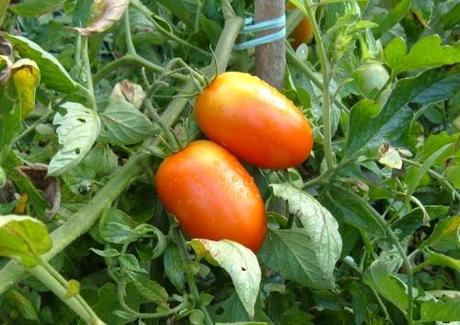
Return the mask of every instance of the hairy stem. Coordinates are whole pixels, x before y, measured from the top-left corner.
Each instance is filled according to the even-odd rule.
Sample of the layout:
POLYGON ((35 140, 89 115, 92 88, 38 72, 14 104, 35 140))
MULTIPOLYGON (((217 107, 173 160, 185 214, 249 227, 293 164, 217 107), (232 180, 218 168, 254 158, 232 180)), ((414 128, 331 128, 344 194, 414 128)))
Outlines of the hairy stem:
POLYGON ((320 30, 315 18, 315 14, 312 8, 311 0, 305 0, 306 5, 305 8, 306 9, 305 13, 312 23, 313 30, 316 42, 316 47, 321 66, 321 70, 323 78, 322 82, 323 96, 323 108, 324 140, 324 154, 328 170, 332 169, 334 165, 334 161, 332 149, 331 119, 331 108, 329 84, 330 84, 330 68, 320 30))

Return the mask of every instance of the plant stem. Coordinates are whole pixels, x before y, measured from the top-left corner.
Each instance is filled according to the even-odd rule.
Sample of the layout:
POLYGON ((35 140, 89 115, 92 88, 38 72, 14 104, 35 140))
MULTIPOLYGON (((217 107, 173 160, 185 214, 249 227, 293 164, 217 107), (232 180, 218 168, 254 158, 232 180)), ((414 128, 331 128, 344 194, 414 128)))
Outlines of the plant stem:
POLYGON ((334 161, 332 149, 331 119, 331 113, 330 92, 329 88, 330 80, 330 69, 324 45, 318 25, 316 21, 315 15, 311 5, 311 0, 304 0, 307 4, 305 13, 310 20, 312 24, 314 34, 317 46, 317 52, 320 60, 323 79, 322 81, 323 97, 323 108, 324 140, 324 154, 328 170, 332 169, 334 165, 334 161))
POLYGON ((381 215, 374 210, 370 209, 377 222, 384 228, 387 235, 391 242, 395 246, 403 260, 403 263, 406 269, 408 280, 408 300, 409 304, 407 314, 408 321, 409 325, 413 324, 413 303, 414 305, 413 298, 414 300, 413 293, 413 266, 406 253, 402 247, 397 236, 396 236, 391 227, 384 219, 381 215))
POLYGON ((167 30, 156 21, 156 19, 151 16, 151 12, 145 10, 145 7, 138 5, 138 3, 132 1, 132 5, 137 9, 156 27, 159 32, 168 38, 178 43, 196 51, 197 51, 202 54, 208 56, 210 56, 210 54, 202 49, 196 46, 189 43, 181 38, 177 36, 173 33, 167 30))
POLYGON ((185 270, 187 282, 195 304, 199 305, 199 308, 203 313, 205 317, 205 321, 207 325, 213 325, 214 323, 207 310, 207 308, 200 303, 200 296, 198 288, 192 271, 189 266, 189 261, 187 249, 186 242, 183 236, 177 227, 173 226, 172 233, 173 240, 176 244, 178 248, 181 259, 185 266, 185 270))
POLYGON ((89 58, 88 49, 88 37, 83 37, 83 49, 82 47, 83 55, 82 54, 83 58, 84 67, 86 75, 87 88, 89 97, 89 103, 94 112, 97 113, 97 106, 94 89, 93 83, 93 79, 91 71, 91 66, 89 58))
MULTIPOLYGON (((167 73, 166 69, 161 66, 151 62, 138 55, 127 54, 119 59, 112 61, 103 67, 95 74, 93 79, 96 84, 98 82, 105 77, 110 73, 119 67, 123 65, 129 65, 134 64, 142 66, 146 68, 155 73, 161 73, 159 74, 167 73)), ((172 77, 180 81, 187 81, 188 79, 187 77, 180 74, 172 74, 172 77)))
POLYGON ((124 18, 124 25, 125 37, 128 54, 130 54, 136 56, 137 54, 132 38, 129 13, 129 8, 125 11, 124 18))
MULTIPOLYGON (((429 175, 441 182, 444 186, 447 189, 452 192, 453 196, 458 200, 460 200, 460 194, 454 186, 442 175, 431 169, 428 169, 427 171, 429 175)), ((405 162, 411 165, 419 167, 422 167, 422 164, 406 158, 402 158, 403 162, 405 162)))
POLYGON ((68 298, 66 297, 67 291, 66 281, 64 280, 65 285, 62 282, 62 276, 49 265, 43 264, 30 270, 30 273, 38 279, 55 294, 78 315, 88 324, 95 325, 101 325, 106 324, 101 320, 97 316, 81 297, 79 295, 74 297, 68 298), (59 279, 55 277, 55 273, 59 274, 59 279), (49 269, 54 271, 50 273, 49 269))
MULTIPOLYGON (((93 224, 97 221, 102 211, 112 203, 125 189, 130 184, 131 180, 142 172, 143 163, 149 156, 144 153, 139 153, 130 157, 126 164, 117 170, 112 177, 102 189, 87 204, 71 215, 65 223, 51 233, 51 238, 53 242, 53 246, 49 252, 42 257, 46 260, 50 260, 76 239, 89 230, 93 224)), ((243 19, 235 16, 231 16, 226 21, 215 52, 217 59, 218 72, 224 71, 228 63, 233 47, 234 43, 243 24, 243 19)), ((24 267, 15 261, 9 261, 0 271, 0 295, 11 287, 18 281, 27 276, 24 267)), ((160 118, 166 126, 171 127, 175 122, 185 108, 189 100, 184 98, 174 98, 160 118)), ((212 63, 202 70, 207 75, 213 75, 215 71, 214 66, 212 63)), ((194 83, 189 80, 182 89, 182 92, 193 91, 194 83)), ((143 145, 155 148, 155 142, 149 140, 143 145)), ((226 12, 231 12, 228 8, 226 12)))

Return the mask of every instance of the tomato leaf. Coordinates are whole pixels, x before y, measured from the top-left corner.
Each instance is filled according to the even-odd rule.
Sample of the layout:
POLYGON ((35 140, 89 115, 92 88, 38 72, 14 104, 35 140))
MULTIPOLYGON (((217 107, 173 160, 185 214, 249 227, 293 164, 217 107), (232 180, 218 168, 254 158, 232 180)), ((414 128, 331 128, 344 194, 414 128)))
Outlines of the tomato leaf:
POLYGON ((425 259, 424 263, 426 263, 430 265, 434 265, 443 266, 449 267, 455 270, 460 271, 460 260, 451 257, 446 255, 435 252, 430 251, 426 253, 425 259))
POLYGON ((398 4, 392 6, 387 15, 381 15, 376 15, 376 17, 372 20, 380 26, 376 28, 373 31, 376 38, 380 38, 385 32, 389 30, 401 20, 402 20, 409 10, 411 5, 411 0, 400 0, 398 4))
POLYGON ((76 166, 86 155, 91 149, 98 136, 100 128, 100 121, 97 115, 91 110, 78 103, 72 102, 67 102, 60 106, 66 111, 56 113, 53 122, 57 127, 57 132, 59 139, 59 143, 63 146, 52 159, 49 164, 48 174, 54 176, 59 175, 76 166))
POLYGON ((329 191, 329 199, 336 207, 340 212, 345 222, 369 234, 376 236, 385 236, 386 234, 382 226, 376 221, 375 214, 376 213, 370 205, 355 193, 343 187, 333 186, 329 191))
POLYGON ((458 250, 460 247, 460 215, 455 215, 457 216, 450 217, 443 220, 436 225, 431 235, 422 243, 421 247, 425 247, 428 246, 436 250, 443 252, 454 250, 458 250))
POLYGON ((29 113, 35 109, 35 96, 36 90, 40 82, 40 71, 38 67, 35 62, 29 59, 21 59, 14 63, 12 70, 12 75, 16 88, 19 100, 20 107, 21 111, 21 115, 22 119, 26 118, 29 113))
POLYGON ((369 101, 362 101, 355 106, 352 110, 350 116, 349 128, 350 132, 345 149, 345 153, 348 158, 359 154, 366 149, 371 150, 376 150, 383 142, 387 142, 397 147, 400 142, 405 142, 401 138, 408 127, 413 113, 405 106, 410 103, 427 104, 440 101, 448 98, 454 94, 460 86, 460 68, 455 68, 448 70, 431 70, 413 78, 402 79, 397 84, 385 105, 377 115, 376 109, 373 103, 369 101))
POLYGON ((175 287, 179 291, 183 289, 185 284, 185 274, 184 269, 185 267, 183 262, 182 262, 178 248, 174 245, 169 245, 166 249, 163 256, 163 261, 166 274, 168 278, 175 287))
POLYGON ((30 300, 19 291, 13 289, 7 293, 6 297, 9 302, 14 305, 21 315, 25 319, 34 321, 38 323, 41 322, 36 309, 30 300))
POLYGON ((41 15, 41 14, 55 10, 65 3, 67 0, 26 0, 19 4, 11 6, 11 10, 16 14, 20 16, 30 17, 35 16, 41 15))
POLYGON ((129 5, 129 0, 107 1, 109 0, 97 0, 95 3, 99 14, 97 16, 89 26, 82 28, 74 28, 83 36, 90 36, 104 32, 111 28, 123 15, 129 5))
POLYGON ((426 322, 436 321, 439 322, 457 322, 460 318, 460 308, 458 308, 460 304, 460 291, 437 290, 435 291, 426 291, 423 297, 419 297, 418 301, 420 304, 421 321, 426 322))
POLYGON ((257 258, 251 250, 238 243, 228 240, 214 241, 202 239, 194 239, 189 243, 199 257, 203 257, 212 264, 217 265, 225 269, 231 277, 237 293, 247 313, 252 317, 254 316, 254 307, 258 296, 261 279, 261 270, 257 258))
POLYGON ((364 274, 364 282, 377 291, 380 295, 393 304, 404 313, 405 313, 408 307, 408 297, 406 291, 406 285, 397 277, 393 273, 401 265, 399 260, 394 261, 388 258, 392 255, 381 257, 374 261, 364 274))
POLYGON ((391 68, 395 75, 408 71, 438 67, 453 64, 460 62, 460 45, 446 46, 441 45, 442 39, 437 35, 430 35, 417 41, 409 51, 405 42, 402 38, 398 37, 394 38, 391 42, 387 44, 384 51, 385 61, 391 68), (426 54, 430 52, 430 56, 426 54))
POLYGON ((0 216, 0 256, 4 256, 12 258, 17 258, 27 267, 33 267, 37 265, 37 256, 44 254, 51 249, 52 244, 45 225, 36 219, 27 216, 8 215, 4 216, 0 216))
MULTIPOLYGON (((314 198, 309 194, 295 188, 288 184, 272 184, 274 195, 287 201, 290 213, 293 213, 301 222, 303 226, 302 231, 306 234, 308 239, 302 241, 308 244, 310 248, 306 250, 302 258, 308 260, 307 264, 298 266, 306 272, 301 276, 305 279, 301 283, 307 283, 313 287, 318 288, 330 288, 334 287, 334 279, 333 272, 335 264, 340 256, 342 245, 342 240, 338 228, 338 223, 326 208, 325 208, 314 198)), ((268 252, 263 250, 265 257, 268 252)), ((293 257, 299 252, 294 251, 293 257)))
POLYGON ((30 59, 36 62, 36 63, 40 69, 42 80, 47 87, 61 92, 68 93, 74 92, 77 88, 77 84, 70 76, 62 65, 54 56, 47 52, 37 44, 26 38, 21 36, 15 36, 5 33, 1 33, 5 38, 13 44, 14 50, 18 52, 21 57, 30 59))
POLYGON ((101 140, 111 144, 124 145, 140 143, 153 133, 156 129, 153 123, 149 120, 130 103, 124 100, 120 100, 116 100, 111 102, 100 116, 103 124, 103 128, 100 135, 101 140))

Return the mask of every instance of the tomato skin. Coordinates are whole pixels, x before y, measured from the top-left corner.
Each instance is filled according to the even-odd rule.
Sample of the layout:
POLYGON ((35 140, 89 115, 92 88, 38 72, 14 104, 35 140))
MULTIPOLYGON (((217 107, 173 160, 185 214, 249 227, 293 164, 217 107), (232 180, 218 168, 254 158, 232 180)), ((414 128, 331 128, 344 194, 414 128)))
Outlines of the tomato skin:
POLYGON ((290 42, 293 48, 295 49, 303 43, 310 43, 313 38, 313 27, 310 21, 306 16, 297 26, 289 36, 290 39, 292 39, 290 42))
MULTIPOLYGON (((314 36, 312 24, 308 17, 304 17, 294 30, 289 34, 290 43, 294 49, 295 49, 303 43, 310 43, 314 36)), ((286 10, 289 11, 297 8, 289 1, 286 6, 286 10)))
POLYGON ((264 241, 267 227, 265 207, 259 191, 253 179, 237 159, 230 153, 219 145, 207 140, 199 140, 193 142, 177 153, 170 156, 163 161, 158 170, 155 177, 155 182, 158 195, 168 211, 174 214, 180 222, 180 226, 189 237, 215 240, 228 239, 238 242, 256 252, 260 249, 264 241))
POLYGON ((197 97, 195 105, 195 115, 202 130, 209 138, 225 147, 242 160, 259 167, 273 169, 282 169, 297 166, 307 159, 313 147, 313 134, 308 121, 301 111, 289 100, 274 88, 259 78, 246 73, 236 72, 227 72, 217 76, 201 94, 197 97))

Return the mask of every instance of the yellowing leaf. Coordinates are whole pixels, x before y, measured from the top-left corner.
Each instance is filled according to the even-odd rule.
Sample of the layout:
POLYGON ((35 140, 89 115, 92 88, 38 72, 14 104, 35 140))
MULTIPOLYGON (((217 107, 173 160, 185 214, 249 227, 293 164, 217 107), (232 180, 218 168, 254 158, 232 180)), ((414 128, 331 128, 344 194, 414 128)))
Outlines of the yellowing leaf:
POLYGON ((112 27, 123 15, 129 5, 129 0, 113 0, 111 1, 106 0, 102 1, 96 1, 95 6, 95 10, 96 16, 92 23, 88 26, 84 28, 74 28, 83 36, 90 36, 104 32, 112 27))
POLYGON ((33 267, 37 265, 37 255, 43 255, 51 249, 52 243, 45 225, 38 220, 27 216, 7 215, 5 216, 0 216, 0 256, 2 256, 19 259, 25 267, 33 267))
POLYGON ((12 62, 10 60, 8 56, 0 55, 0 83, 4 85, 7 83, 10 77, 11 73, 12 62))
POLYGON ((29 59, 22 59, 13 64, 12 70, 12 74, 13 78, 18 94, 20 103, 21 113, 21 117, 24 119, 30 112, 34 110, 35 106, 35 97, 36 89, 40 82, 40 71, 36 63, 29 59))

